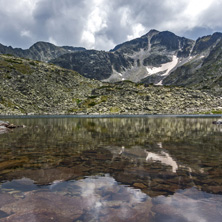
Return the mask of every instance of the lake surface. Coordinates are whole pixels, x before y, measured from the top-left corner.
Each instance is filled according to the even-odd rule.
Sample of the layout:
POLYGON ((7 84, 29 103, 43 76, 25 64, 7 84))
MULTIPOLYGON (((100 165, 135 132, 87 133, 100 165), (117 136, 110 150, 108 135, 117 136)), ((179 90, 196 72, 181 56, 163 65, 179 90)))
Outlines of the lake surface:
POLYGON ((170 117, 107 118, 49 118, 20 118, 2 119, 17 125, 26 125, 26 128, 19 128, 4 134, 0 134, 0 221, 60 221, 64 222, 83 221, 140 221, 165 222, 220 222, 222 215, 222 125, 215 125, 211 123, 219 117, 206 118, 170 117))

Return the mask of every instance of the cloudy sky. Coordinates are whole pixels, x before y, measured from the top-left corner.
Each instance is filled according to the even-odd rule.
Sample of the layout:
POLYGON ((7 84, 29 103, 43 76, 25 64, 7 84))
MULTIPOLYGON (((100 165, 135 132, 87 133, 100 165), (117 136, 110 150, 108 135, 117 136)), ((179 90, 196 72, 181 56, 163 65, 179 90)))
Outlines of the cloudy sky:
POLYGON ((216 31, 222 32, 222 0, 0 0, 0 43, 8 46, 24 48, 28 48, 37 41, 46 41, 59 45, 82 46, 89 49, 92 48, 100 50, 109 50, 118 44, 140 36, 146 33, 151 29, 156 29, 160 31, 171 31, 178 35, 194 39, 200 36, 211 34, 216 31))

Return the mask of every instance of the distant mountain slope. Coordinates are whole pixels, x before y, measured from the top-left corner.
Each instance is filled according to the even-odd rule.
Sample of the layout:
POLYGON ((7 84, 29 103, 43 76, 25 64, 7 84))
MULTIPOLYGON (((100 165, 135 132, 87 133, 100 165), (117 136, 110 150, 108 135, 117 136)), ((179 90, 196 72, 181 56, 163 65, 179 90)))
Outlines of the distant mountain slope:
POLYGON ((0 54, 8 54, 20 57, 27 58, 35 60, 43 61, 45 62, 58 57, 64 54, 65 54, 77 51, 83 51, 87 49, 80 47, 61 46, 63 47, 56 46, 50 43, 46 42, 37 42, 28 49, 24 50, 19 48, 14 48, 5 46, 1 44, 0 45, 0 54))

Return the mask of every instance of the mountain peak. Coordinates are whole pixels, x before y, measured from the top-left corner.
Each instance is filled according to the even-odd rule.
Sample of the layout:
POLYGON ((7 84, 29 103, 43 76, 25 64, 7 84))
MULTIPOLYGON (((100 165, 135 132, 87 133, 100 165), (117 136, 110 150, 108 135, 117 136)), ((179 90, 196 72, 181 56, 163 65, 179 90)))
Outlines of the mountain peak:
POLYGON ((39 41, 35 43, 29 48, 31 50, 35 48, 47 48, 45 47, 50 48, 56 48, 58 47, 53 44, 48 42, 41 41, 39 41))
POLYGON ((149 32, 142 36, 142 37, 147 36, 152 36, 157 34, 161 32, 160 31, 153 29, 152 28, 149 32))

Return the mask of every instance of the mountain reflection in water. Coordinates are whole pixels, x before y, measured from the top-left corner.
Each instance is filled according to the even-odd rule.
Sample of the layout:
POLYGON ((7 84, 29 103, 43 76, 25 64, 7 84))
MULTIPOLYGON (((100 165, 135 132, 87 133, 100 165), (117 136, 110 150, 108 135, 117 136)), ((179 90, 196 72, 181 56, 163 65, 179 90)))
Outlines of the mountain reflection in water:
MULTIPOLYGON (((168 153, 164 151, 160 151, 162 152, 159 154, 154 153, 146 151, 145 151, 147 155, 146 160, 147 161, 151 160, 158 161, 159 161, 164 164, 168 165, 172 167, 172 172, 176 173, 177 168, 178 170, 178 165, 168 153)), ((161 149, 162 147, 162 143, 158 143, 161 144, 161 149)))
POLYGON ((104 118, 100 119, 80 118, 35 118, 31 119, 8 119, 16 125, 27 125, 25 129, 19 129, 0 136, 0 221, 118 221, 220 221, 222 213, 222 157, 221 146, 222 138, 221 126, 213 125, 212 121, 216 118, 104 118))

